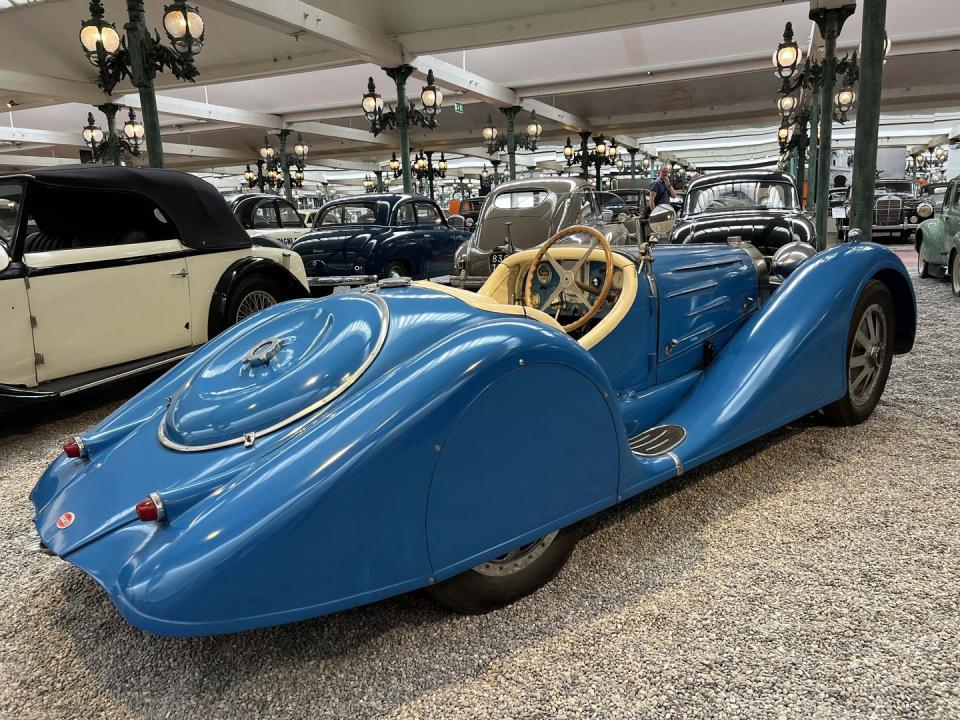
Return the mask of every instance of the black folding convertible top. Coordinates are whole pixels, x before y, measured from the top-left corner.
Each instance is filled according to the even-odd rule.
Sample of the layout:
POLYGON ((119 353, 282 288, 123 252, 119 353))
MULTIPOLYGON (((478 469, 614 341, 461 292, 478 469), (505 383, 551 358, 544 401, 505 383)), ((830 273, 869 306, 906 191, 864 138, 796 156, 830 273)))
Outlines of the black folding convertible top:
MULTIPOLYGON (((87 166, 41 170, 17 175, 45 187, 94 191, 109 191, 133 193, 146 197, 156 205, 178 230, 180 242, 191 248, 205 250, 250 247, 251 240, 218 191, 210 183, 190 174, 172 170, 94 165, 87 166)), ((31 201, 28 187, 26 201, 29 206, 31 201)))

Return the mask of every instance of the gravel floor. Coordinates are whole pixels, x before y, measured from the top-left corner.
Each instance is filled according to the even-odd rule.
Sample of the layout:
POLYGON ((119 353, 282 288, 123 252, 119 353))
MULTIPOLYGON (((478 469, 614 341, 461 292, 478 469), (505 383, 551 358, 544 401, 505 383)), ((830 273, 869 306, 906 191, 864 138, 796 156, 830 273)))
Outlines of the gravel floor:
POLYGON ((834 429, 806 419, 598 517, 561 575, 536 595, 486 617, 454 617, 418 593, 291 626, 219 638, 172 640, 150 637, 126 625, 95 583, 62 562, 21 551, 32 518, 26 494, 63 439, 89 426, 134 390, 126 386, 37 417, 18 417, 0 431, 0 718, 368 718, 914 718, 960 718, 960 412, 960 305, 944 282, 919 282, 920 332, 913 354, 896 359, 885 396, 871 421, 856 428, 834 429))

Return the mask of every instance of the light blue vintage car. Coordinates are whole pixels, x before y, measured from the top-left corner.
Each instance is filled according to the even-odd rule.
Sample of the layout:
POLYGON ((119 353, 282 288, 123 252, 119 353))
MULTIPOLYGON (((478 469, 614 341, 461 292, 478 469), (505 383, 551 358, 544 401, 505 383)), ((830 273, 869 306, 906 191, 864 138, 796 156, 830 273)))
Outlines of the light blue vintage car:
POLYGON ((950 277, 954 296, 960 296, 960 178, 955 178, 947 185, 942 204, 942 211, 938 216, 925 221, 919 227, 917 233, 916 247, 918 255, 918 273, 921 278, 934 277, 950 277))
MULTIPOLYGON (((916 322, 913 288, 901 260, 879 244, 850 243, 816 254, 790 245, 778 252, 771 276, 749 247, 715 244, 611 248, 596 229, 573 225, 540 246, 507 256, 478 293, 397 277, 323 299, 280 303, 223 332, 81 437, 70 440, 31 492, 42 549, 72 563, 100 582, 124 617, 139 628, 165 635, 209 635, 301 620, 422 588, 460 612, 485 612, 534 591, 560 570, 577 540, 584 519, 821 407, 833 423, 856 424, 870 416, 884 389, 893 355, 911 350, 916 322), (567 233, 590 233, 594 244, 557 244, 567 233)), ((669 224, 669 211, 658 209, 653 225, 669 224)))

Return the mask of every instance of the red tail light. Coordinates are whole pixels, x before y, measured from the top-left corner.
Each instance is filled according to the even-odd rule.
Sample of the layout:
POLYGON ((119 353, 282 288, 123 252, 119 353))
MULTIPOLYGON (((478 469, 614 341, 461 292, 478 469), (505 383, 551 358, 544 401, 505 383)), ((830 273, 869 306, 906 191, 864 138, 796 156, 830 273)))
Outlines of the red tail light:
POLYGON ((145 499, 140 502, 136 505, 136 511, 138 518, 142 521, 162 521, 165 517, 165 511, 163 502, 161 497, 158 493, 153 492, 145 499))
POLYGON ((86 447, 82 439, 78 437, 75 437, 67 441, 62 447, 64 454, 69 458, 83 458, 87 457, 86 447))

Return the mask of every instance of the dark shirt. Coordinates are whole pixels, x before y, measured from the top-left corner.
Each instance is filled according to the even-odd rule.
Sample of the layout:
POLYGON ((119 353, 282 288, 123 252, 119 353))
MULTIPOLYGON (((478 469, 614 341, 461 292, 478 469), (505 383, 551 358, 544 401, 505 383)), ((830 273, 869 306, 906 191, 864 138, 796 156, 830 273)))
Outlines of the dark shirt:
POLYGON ((670 192, 665 182, 658 178, 650 185, 650 193, 655 197, 655 207, 665 203, 668 203, 671 197, 670 192))

